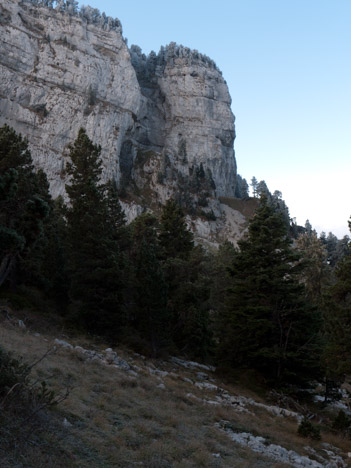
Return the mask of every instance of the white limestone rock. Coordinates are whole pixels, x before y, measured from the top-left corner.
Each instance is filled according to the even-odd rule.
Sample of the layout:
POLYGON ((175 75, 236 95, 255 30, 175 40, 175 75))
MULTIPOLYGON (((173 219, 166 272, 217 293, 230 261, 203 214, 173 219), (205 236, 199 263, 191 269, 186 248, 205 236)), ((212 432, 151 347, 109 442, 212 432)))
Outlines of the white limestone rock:
POLYGON ((29 0, 2 0, 0 7, 0 126, 6 123, 27 137, 35 165, 46 170, 53 196, 65 195, 66 171, 68 145, 74 141, 80 127, 84 127, 91 139, 102 147, 103 181, 114 178, 120 186, 127 186, 129 199, 122 203, 129 223, 146 209, 154 210, 172 196, 179 197, 194 215, 188 222, 197 239, 211 246, 227 238, 236 243, 245 228, 245 219, 237 212, 221 204, 218 197, 234 197, 236 166, 233 146, 235 131, 230 97, 227 85, 213 61, 197 52, 173 43, 146 57, 136 45, 128 49, 119 22, 102 16, 92 21, 93 16, 86 8, 78 15, 41 6, 29 0))

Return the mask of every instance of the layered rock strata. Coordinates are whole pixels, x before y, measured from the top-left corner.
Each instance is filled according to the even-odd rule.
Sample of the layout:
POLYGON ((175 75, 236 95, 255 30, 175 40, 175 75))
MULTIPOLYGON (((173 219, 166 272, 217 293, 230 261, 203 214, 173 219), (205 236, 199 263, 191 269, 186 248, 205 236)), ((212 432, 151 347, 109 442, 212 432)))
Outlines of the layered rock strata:
POLYGON ((136 45, 129 50, 122 35, 121 23, 89 7, 78 10, 74 1, 2 0, 0 7, 0 125, 7 123, 27 137, 35 164, 46 170, 53 196, 64 195, 66 178, 65 169, 69 144, 73 142, 80 127, 86 128, 89 138, 102 146, 103 180, 115 179, 120 189, 127 215, 131 218, 146 208, 154 209, 171 196, 177 196, 192 218, 193 227, 206 237, 216 236, 226 222, 227 216, 217 197, 234 197, 236 168, 233 146, 235 136, 234 119, 230 106, 231 100, 226 83, 213 61, 197 52, 172 43, 157 54, 151 53, 147 58, 136 45))

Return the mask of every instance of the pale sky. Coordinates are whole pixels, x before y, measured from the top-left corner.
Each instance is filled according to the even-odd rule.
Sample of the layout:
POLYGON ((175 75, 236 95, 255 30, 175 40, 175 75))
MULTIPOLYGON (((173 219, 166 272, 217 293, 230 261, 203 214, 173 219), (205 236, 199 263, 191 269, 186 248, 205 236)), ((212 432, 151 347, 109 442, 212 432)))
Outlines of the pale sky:
POLYGON ((339 237, 349 233, 348 223, 351 213, 351 83, 351 0, 180 0, 173 2, 150 0, 119 1, 115 0, 88 0, 83 4, 89 4, 110 16, 119 18, 129 45, 138 44, 146 54, 153 50, 157 53, 161 46, 173 42, 198 50, 213 59, 222 71, 232 98, 232 109, 235 116, 237 137, 234 145, 239 173, 250 182, 252 176, 265 181, 271 191, 280 190, 290 210, 290 216, 303 226, 307 218, 317 231, 331 231, 339 237))

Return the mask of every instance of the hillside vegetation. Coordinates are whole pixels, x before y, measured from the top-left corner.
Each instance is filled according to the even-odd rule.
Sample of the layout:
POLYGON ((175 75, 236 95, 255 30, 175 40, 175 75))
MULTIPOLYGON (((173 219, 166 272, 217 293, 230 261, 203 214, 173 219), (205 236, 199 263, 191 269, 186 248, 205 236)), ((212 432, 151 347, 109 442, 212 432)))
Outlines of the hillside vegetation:
POLYGON ((316 405, 299 407, 304 412, 317 415, 312 421, 321 428, 321 441, 298 436, 297 429, 302 416, 293 408, 279 409, 276 402, 259 388, 248 390, 240 381, 245 380, 252 387, 253 383, 247 375, 233 382, 224 382, 211 367, 178 359, 154 360, 118 347, 112 351, 115 362, 106 358, 111 351, 103 352, 107 344, 80 336, 71 336, 52 326, 49 317, 23 311, 15 313, 4 306, 1 313, 0 339, 3 347, 17 356, 25 356, 27 362, 35 362, 49 351, 48 355, 33 368, 31 379, 47 382, 49 388, 60 394, 69 389, 69 396, 52 409, 44 409, 39 416, 42 427, 33 426, 28 434, 26 425, 31 426, 33 419, 22 425, 17 439, 5 440, 12 435, 5 432, 6 427, 2 426, 0 441, 0 458, 2 467, 116 467, 228 467, 347 466, 347 454, 351 449, 351 441, 332 429, 332 420, 337 411, 321 410, 316 405), (238 434, 245 433, 263 437, 266 449, 276 445, 294 452, 294 457, 284 462, 285 452, 276 449, 280 460, 268 454, 255 452, 245 445, 231 440, 231 433, 238 434), (303 456, 316 461, 316 465, 308 465, 303 456), (19 319, 27 324, 25 328, 18 325, 19 319), (82 349, 97 353, 83 353, 82 349), (27 436, 21 439, 21 430, 27 436))
POLYGON ((249 466, 270 463, 317 467, 345 466, 351 429, 351 416, 346 400, 340 407, 344 412, 332 415, 315 404, 320 400, 327 409, 334 400, 349 397, 344 384, 351 373, 350 323, 351 261, 348 236, 340 241, 331 234, 318 236, 307 221, 305 228, 294 224, 280 192, 270 193, 264 181, 256 183, 254 200, 223 200, 241 210, 252 210, 245 237, 235 246, 226 240, 215 252, 198 245, 188 227, 181 199, 169 199, 156 213, 144 212, 127 225, 119 200, 121 195, 114 181, 102 183, 101 148, 90 140, 82 127, 68 151, 66 192, 69 200, 51 198, 45 173, 34 168, 26 140, 5 124, 0 130, 0 297, 2 312, 0 404, 2 409, 1 447, 4 465, 33 466, 151 466, 249 466), (261 396, 249 395, 249 387, 261 396))

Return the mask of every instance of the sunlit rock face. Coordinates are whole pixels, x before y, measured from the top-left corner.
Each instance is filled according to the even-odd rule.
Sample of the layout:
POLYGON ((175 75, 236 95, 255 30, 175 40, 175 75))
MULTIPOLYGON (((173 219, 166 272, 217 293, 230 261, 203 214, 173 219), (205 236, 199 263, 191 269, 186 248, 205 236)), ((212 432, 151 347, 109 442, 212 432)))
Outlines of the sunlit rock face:
POLYGON ((0 124, 7 123, 28 138, 35 164, 42 167, 47 173, 53 195, 63 194, 64 188, 65 149, 76 137, 80 127, 85 127, 90 137, 101 145, 105 178, 119 177, 119 155, 125 135, 134 125, 141 103, 140 89, 132 66, 128 49, 122 37, 120 24, 101 26, 78 16, 35 5, 30 2, 20 2, 12 0, 2 0, 0 8, 0 124))
POLYGON ((216 236, 227 216, 217 197, 234 197, 236 168, 233 146, 235 136, 234 119, 230 106, 231 100, 226 83, 213 61, 197 52, 172 43, 157 54, 143 55, 137 46, 128 48, 122 34, 120 22, 88 7, 78 11, 74 1, 2 0, 0 6, 0 125, 7 123, 28 138, 35 165, 46 170, 53 196, 64 195, 66 178, 65 167, 68 160, 68 147, 75 139, 81 126, 87 129, 88 136, 102 147, 103 180, 115 179, 125 200, 124 207, 130 220, 144 208, 155 209, 172 196, 177 197, 193 220, 193 229, 216 236))

